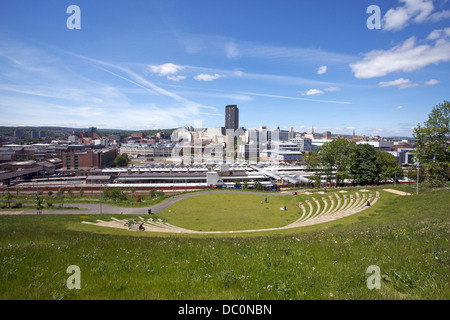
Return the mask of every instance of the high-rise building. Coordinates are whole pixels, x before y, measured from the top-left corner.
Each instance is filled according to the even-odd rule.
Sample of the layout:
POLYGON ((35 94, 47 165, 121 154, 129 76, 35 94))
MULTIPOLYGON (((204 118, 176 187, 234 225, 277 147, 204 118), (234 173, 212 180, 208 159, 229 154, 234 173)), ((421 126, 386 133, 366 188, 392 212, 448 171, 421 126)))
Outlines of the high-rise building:
POLYGON ((225 128, 226 130, 230 129, 237 130, 239 127, 239 110, 237 106, 238 105, 227 105, 225 111, 225 128))

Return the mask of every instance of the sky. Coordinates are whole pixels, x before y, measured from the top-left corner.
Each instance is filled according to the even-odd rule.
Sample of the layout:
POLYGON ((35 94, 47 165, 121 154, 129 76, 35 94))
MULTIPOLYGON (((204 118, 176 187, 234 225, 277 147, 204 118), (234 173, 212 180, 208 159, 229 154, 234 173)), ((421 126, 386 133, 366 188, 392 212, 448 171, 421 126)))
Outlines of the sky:
POLYGON ((444 0, 314 0, 227 0, 144 0, 69 0, 1 0, 0 5, 0 126, 59 126, 138 130, 173 128, 188 125, 196 128, 225 126, 225 105, 237 104, 240 114, 240 126, 248 128, 268 127, 310 132, 313 125, 316 133, 327 131, 338 134, 353 134, 371 136, 412 136, 413 128, 425 121, 434 106, 450 99, 450 0, 444 0))

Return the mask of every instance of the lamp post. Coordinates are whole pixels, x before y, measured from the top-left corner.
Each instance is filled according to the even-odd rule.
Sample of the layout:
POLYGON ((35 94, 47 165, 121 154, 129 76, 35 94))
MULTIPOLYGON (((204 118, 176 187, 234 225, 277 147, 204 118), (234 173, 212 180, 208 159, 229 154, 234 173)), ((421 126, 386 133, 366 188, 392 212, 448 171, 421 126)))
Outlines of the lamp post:
POLYGON ((418 160, 416 163, 417 178, 416 180, 417 182, 416 193, 418 196, 419 192, 419 168, 420 164, 418 160))
POLYGON ((103 189, 103 185, 101 185, 100 196, 100 214, 102 214, 102 199, 103 189))

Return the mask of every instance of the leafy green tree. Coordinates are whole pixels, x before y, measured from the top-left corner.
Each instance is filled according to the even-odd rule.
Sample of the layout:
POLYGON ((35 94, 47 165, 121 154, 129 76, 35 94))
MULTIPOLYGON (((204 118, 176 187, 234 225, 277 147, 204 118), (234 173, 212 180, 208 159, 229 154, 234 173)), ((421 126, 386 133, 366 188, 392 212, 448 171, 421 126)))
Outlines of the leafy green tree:
POLYGON ((117 166, 126 166, 131 161, 126 153, 123 153, 115 158, 114 163, 117 166))
POLYGON ((401 166, 397 162, 396 157, 389 153, 384 151, 376 150, 377 160, 377 164, 379 167, 379 179, 382 181, 387 182, 388 180, 399 179, 403 177, 403 170, 401 166))
POLYGON ((350 170, 353 177, 354 182, 364 185, 367 184, 379 183, 379 165, 378 165, 376 149, 372 145, 366 144, 358 144, 355 148, 352 156, 350 170))
POLYGON ((450 117, 450 101, 443 101, 445 102, 434 107, 429 115, 428 119, 422 127, 419 123, 413 132, 413 136, 417 139, 416 146, 415 158, 419 160, 420 164, 425 166, 425 182, 430 185, 435 186, 442 186, 448 179, 448 168, 450 161, 450 149, 449 145, 450 137, 450 131, 449 127, 450 117))
POLYGON ((36 209, 38 213, 39 214, 40 214, 43 207, 42 204, 40 197, 37 194, 36 199, 36 209))
POLYGON ((355 149, 355 143, 342 138, 338 138, 330 142, 327 142, 322 145, 317 154, 317 159, 312 161, 318 161, 323 173, 327 178, 327 182, 329 177, 334 173, 334 177, 336 185, 340 184, 348 177, 348 173, 350 168, 350 164, 353 152, 355 149))
POLYGON ((13 198, 13 197, 8 188, 7 187, 5 194, 4 194, 6 201, 7 207, 10 208, 11 199, 13 198))
MULTIPOLYGON (((417 179, 417 167, 416 165, 412 165, 408 167, 407 172, 407 178, 410 180, 416 181, 417 179)), ((423 182, 424 176, 424 168, 422 167, 420 168, 419 169, 419 181, 420 183, 423 182)))

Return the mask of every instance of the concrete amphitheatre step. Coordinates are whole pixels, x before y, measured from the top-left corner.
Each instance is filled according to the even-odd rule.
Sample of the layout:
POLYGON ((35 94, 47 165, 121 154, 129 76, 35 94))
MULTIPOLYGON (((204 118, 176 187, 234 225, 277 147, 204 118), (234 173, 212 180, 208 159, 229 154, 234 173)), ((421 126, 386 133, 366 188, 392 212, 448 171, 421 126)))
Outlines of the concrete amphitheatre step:
POLYGON ((306 226, 336 220, 362 211, 368 208, 367 203, 369 201, 372 207, 378 200, 381 196, 377 190, 375 194, 369 193, 370 194, 363 193, 361 196, 358 192, 353 195, 348 196, 344 194, 342 197, 337 193, 328 196, 328 200, 326 197, 321 197, 322 206, 317 198, 311 196, 311 200, 305 200, 303 204, 301 201, 298 205, 302 213, 299 219, 292 223, 283 227, 251 230, 225 231, 198 231, 186 229, 169 224, 159 219, 156 220, 151 218, 145 219, 139 215, 134 221, 127 219, 118 219, 113 217, 111 221, 95 220, 98 222, 92 222, 82 221, 82 223, 99 226, 111 227, 120 229, 138 231, 138 227, 142 223, 146 231, 158 232, 181 233, 233 233, 254 232, 269 231, 306 226), (316 204, 314 208, 312 203, 316 204))

